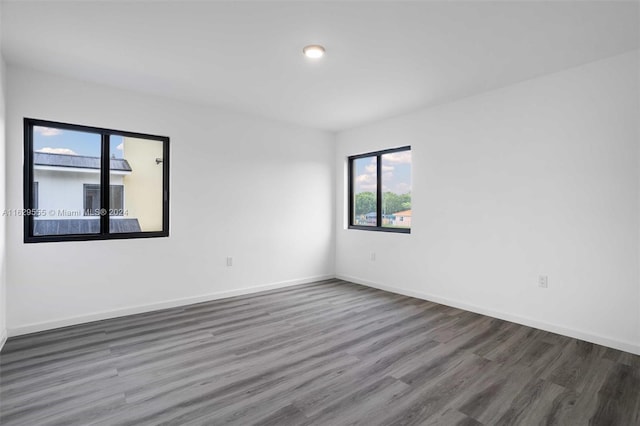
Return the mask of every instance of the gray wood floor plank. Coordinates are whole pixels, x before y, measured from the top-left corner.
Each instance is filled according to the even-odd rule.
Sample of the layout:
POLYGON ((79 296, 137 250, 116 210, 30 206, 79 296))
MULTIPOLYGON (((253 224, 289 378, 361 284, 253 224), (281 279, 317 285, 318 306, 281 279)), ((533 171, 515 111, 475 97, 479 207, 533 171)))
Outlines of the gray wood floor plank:
POLYGON ((404 376, 400 379, 414 389, 397 402, 396 408, 388 413, 384 419, 383 423, 389 425, 420 425, 427 422, 434 414, 439 412, 447 406, 452 397, 478 378, 480 372, 489 365, 490 361, 474 355, 467 357, 436 364, 450 366, 446 369, 429 370, 430 379, 424 380, 416 380, 415 374, 404 376))
POLYGON ((496 426, 504 426, 516 424, 535 424, 542 423, 549 414, 557 397, 567 390, 566 389, 553 383, 547 382, 541 379, 532 379, 518 394, 514 399, 509 408, 495 423, 496 426))
POLYGON ((357 386, 354 391, 348 391, 343 393, 338 400, 313 415, 307 415, 311 419, 309 424, 318 425, 353 425, 362 424, 364 418, 369 417, 368 421, 375 421, 368 416, 371 412, 376 410, 380 404, 384 404, 388 406, 388 402, 395 399, 410 387, 404 383, 390 376, 386 376, 365 386, 357 386))
POLYGON ((441 426, 445 425, 460 426, 482 426, 483 424, 474 419, 463 414, 455 410, 449 408, 440 413, 436 414, 432 416, 427 421, 423 423, 423 426, 441 426))
POLYGON ((298 409, 294 405, 290 404, 265 417, 263 417, 254 423, 255 426, 276 426, 297 425, 301 425, 307 422, 306 416, 298 409))
POLYGON ((333 279, 319 282, 74 326, 9 339, 0 355, 0 424, 5 425, 267 425, 490 425, 640 425, 640 357, 612 349, 430 302, 333 279))

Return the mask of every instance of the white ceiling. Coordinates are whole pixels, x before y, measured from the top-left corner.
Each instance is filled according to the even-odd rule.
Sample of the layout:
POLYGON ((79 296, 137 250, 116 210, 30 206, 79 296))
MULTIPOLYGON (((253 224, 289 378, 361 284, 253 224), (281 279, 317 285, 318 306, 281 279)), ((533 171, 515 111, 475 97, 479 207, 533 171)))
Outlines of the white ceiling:
POLYGON ((177 2, 114 1, 110 2, 2 2, 2 45, 5 61, 99 83, 213 105, 333 131, 342 130, 423 107, 449 101, 613 55, 639 48, 639 2, 452 2, 177 2), (325 59, 311 61, 300 53, 304 44, 321 43, 328 49, 325 59))

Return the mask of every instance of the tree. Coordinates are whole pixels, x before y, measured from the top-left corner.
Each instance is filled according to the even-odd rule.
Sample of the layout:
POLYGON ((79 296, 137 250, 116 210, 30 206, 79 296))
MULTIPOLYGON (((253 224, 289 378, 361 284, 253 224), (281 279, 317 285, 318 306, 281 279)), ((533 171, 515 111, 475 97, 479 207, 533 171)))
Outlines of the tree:
POLYGON ((411 194, 409 193, 400 195, 390 192, 385 192, 383 195, 383 214, 392 214, 397 212, 411 209, 411 194))
MULTIPOLYGON (((383 195, 383 214, 387 215, 411 209, 411 195, 410 193, 398 195, 392 192, 385 192, 383 195)), ((372 192, 363 192, 355 194, 355 215, 358 216, 365 215, 369 213, 376 212, 376 195, 372 192)))
POLYGON ((412 208, 411 205, 411 193, 407 193, 407 194, 400 195, 400 200, 401 210, 398 211, 401 211, 409 210, 412 208))
POLYGON ((355 195, 355 216, 364 215, 376 211, 376 195, 372 192, 362 192, 355 195))

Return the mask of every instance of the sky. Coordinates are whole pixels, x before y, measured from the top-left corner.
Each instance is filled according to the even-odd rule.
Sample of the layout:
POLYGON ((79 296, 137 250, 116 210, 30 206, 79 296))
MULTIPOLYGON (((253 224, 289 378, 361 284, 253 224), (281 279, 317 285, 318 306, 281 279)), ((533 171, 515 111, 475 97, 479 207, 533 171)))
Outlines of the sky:
MULTIPOLYGON (((411 151, 402 151, 382 155, 382 174, 383 192, 389 191, 398 194, 405 194, 411 192, 411 151)), ((355 192, 375 192, 377 175, 376 157, 367 157, 354 160, 355 176, 355 192)))
MULTIPOLYGON (((101 138, 100 134, 82 132, 52 128, 35 126, 33 134, 33 147, 34 151, 43 152, 100 157, 101 138)), ((123 137, 112 135, 110 138, 110 154, 116 158, 123 158, 123 137)))

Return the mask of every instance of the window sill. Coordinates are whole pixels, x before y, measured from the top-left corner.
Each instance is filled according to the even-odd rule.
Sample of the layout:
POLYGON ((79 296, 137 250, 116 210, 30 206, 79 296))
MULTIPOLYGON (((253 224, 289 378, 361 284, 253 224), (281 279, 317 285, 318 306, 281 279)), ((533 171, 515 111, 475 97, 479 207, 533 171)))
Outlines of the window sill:
POLYGON ((399 228, 387 227, 367 226, 349 225, 347 229, 353 229, 358 230, 369 231, 384 232, 397 233, 410 234, 412 229, 408 228, 399 228))

